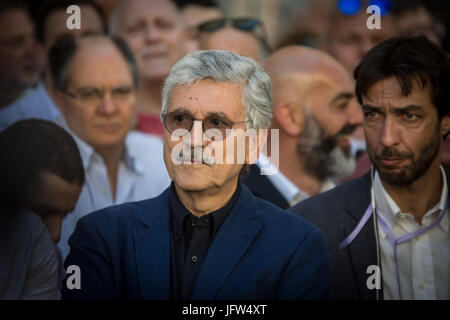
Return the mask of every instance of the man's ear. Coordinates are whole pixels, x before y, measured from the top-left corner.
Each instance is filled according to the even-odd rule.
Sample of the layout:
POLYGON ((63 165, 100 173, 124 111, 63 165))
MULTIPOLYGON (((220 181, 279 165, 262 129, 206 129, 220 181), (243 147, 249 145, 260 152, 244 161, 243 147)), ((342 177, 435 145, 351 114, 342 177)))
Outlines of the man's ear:
POLYGON ((441 128, 440 130, 442 136, 443 134, 443 138, 445 141, 445 139, 450 132, 450 113, 445 113, 441 121, 441 128))
POLYGON ((274 109, 274 114, 275 120, 280 124, 280 129, 288 135, 296 137, 300 135, 304 128, 304 116, 299 106, 295 105, 291 103, 281 103, 276 105, 274 109))

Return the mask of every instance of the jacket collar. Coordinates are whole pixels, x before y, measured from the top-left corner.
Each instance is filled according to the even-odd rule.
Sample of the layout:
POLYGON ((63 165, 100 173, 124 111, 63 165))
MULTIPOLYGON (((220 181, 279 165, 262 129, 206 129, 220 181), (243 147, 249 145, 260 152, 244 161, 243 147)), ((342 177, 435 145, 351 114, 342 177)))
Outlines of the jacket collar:
MULTIPOLYGON (((247 249, 262 227, 258 222, 258 212, 255 199, 244 185, 241 185, 241 192, 229 215, 219 230, 209 249, 191 294, 191 299, 213 299, 226 279, 247 249)), ((169 188, 156 198, 149 200, 140 212, 139 220, 142 222, 142 226, 133 232, 138 273, 143 299, 169 299, 170 289, 171 243, 169 196, 170 192, 169 188)))

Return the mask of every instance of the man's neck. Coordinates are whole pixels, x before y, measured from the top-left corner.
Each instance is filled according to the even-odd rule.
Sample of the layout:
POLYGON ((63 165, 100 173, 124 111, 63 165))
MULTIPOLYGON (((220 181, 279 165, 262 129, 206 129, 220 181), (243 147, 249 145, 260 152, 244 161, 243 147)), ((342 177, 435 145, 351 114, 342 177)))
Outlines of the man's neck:
POLYGON ((412 183, 406 186, 390 184, 384 181, 381 181, 385 189, 398 206, 402 212, 406 212, 412 214, 417 222, 420 224, 422 219, 426 212, 440 201, 443 183, 439 161, 435 161, 424 175, 412 183))
POLYGON ((98 152, 102 158, 105 164, 107 171, 110 188, 113 200, 115 199, 116 191, 117 178, 118 174, 119 165, 123 155, 124 149, 124 145, 123 143, 116 146, 95 148, 96 152, 98 152))
POLYGON ((163 80, 159 80, 155 81, 141 81, 138 88, 137 96, 136 113, 138 114, 155 115, 159 115, 161 111, 161 95, 163 84, 163 80))
POLYGON ((193 191, 183 190, 175 184, 175 189, 179 199, 186 209, 188 209, 194 216, 200 217, 218 210, 223 207, 229 202, 237 188, 238 179, 236 178, 223 185, 221 188, 212 188, 200 191, 193 191))
POLYGON ((293 183, 302 191, 307 193, 309 196, 313 196, 319 193, 323 182, 316 177, 308 173, 305 169, 302 161, 298 152, 287 152, 287 150, 292 150, 292 146, 283 147, 281 139, 280 140, 280 149, 279 170, 293 183))

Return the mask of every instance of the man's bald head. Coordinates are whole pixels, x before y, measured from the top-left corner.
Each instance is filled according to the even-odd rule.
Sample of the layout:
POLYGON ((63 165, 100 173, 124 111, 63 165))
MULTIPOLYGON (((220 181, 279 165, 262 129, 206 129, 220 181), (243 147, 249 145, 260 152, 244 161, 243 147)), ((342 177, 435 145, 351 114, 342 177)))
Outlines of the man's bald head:
POLYGON ((288 97, 292 99, 294 98, 303 100, 307 98, 308 93, 331 85, 336 82, 340 82, 344 79, 347 84, 353 83, 343 66, 329 55, 319 50, 307 47, 297 45, 285 47, 277 51, 268 58, 264 64, 265 69, 271 74, 274 88, 274 103, 277 103, 278 98, 286 100, 288 97))

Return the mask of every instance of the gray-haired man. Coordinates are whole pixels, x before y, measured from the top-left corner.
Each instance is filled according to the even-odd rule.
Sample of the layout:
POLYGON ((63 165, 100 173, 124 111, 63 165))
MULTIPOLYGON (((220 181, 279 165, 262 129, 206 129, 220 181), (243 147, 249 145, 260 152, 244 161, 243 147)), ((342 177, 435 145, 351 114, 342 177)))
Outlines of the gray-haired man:
POLYGON ((199 51, 186 56, 173 67, 164 87, 162 117, 165 126, 164 147, 164 160, 172 181, 171 186, 158 197, 140 202, 113 207, 92 214, 81 219, 70 242, 71 251, 65 263, 79 265, 82 271, 81 290, 64 289, 63 297, 67 299, 255 299, 324 299, 329 297, 329 265, 327 252, 321 231, 305 221, 253 196, 239 181, 239 175, 245 163, 251 163, 251 152, 258 149, 265 139, 243 151, 231 143, 250 129, 258 130, 269 126, 271 115, 271 79, 256 62, 227 51, 199 51), (244 154, 246 160, 240 163, 232 153, 244 154))

